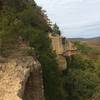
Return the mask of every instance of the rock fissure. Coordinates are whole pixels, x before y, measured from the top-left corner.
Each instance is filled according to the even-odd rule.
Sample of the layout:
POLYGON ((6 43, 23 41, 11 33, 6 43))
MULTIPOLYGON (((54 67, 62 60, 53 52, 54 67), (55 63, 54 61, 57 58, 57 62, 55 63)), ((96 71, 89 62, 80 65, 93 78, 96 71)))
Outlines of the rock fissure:
POLYGON ((33 57, 29 56, 21 56, 23 57, 15 58, 10 58, 7 62, 3 63, 0 63, 0 100, 44 100, 43 82, 42 75, 42 70, 41 66, 38 61, 34 60, 33 57))

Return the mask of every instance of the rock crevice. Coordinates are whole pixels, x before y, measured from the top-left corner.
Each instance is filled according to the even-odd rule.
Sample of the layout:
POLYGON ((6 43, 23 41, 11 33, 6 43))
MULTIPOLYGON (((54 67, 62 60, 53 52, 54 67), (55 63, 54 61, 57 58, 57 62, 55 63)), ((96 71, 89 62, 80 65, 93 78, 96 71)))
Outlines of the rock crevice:
POLYGON ((42 73, 42 69, 40 63, 35 59, 34 61, 33 57, 29 56, 22 56, 24 57, 13 58, 9 58, 7 61, 7 62, 0 63, 0 100, 44 100, 43 82, 42 73))

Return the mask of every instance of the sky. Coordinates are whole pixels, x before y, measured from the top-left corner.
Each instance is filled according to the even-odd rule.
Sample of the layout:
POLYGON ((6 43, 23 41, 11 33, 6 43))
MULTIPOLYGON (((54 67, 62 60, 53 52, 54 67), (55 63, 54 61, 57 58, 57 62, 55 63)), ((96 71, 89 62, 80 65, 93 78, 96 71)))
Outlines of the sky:
POLYGON ((88 38, 100 36, 100 0, 35 0, 39 6, 43 7, 43 9, 47 11, 47 14, 49 18, 53 23, 57 23, 60 28, 61 31, 63 36, 67 37, 68 38, 88 38))

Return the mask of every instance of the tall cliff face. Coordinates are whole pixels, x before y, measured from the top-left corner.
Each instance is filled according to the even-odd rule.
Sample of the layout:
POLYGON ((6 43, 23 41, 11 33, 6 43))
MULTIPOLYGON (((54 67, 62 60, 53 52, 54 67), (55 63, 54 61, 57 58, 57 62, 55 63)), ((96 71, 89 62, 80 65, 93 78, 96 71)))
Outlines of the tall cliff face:
POLYGON ((0 100, 44 100, 43 88, 42 71, 41 66, 38 61, 33 59, 33 57, 29 56, 21 56, 17 57, 11 57, 7 59, 2 59, 7 62, 0 62, 0 100))

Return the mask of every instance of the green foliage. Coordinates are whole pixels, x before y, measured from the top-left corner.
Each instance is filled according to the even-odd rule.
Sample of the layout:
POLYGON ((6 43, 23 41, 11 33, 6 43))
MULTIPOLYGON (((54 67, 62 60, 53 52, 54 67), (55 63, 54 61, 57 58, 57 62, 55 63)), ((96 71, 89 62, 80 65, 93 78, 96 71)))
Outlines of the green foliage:
POLYGON ((60 76, 57 70, 57 67, 58 65, 55 58, 56 57, 55 54, 52 53, 50 47, 50 42, 48 38, 48 37, 45 32, 39 31, 37 32, 39 33, 33 34, 32 34, 31 38, 32 38, 30 42, 30 45, 33 47, 35 47, 36 54, 38 55, 38 58, 40 62, 42 65, 44 77, 45 94, 46 100, 61 100, 63 97, 60 90, 60 87, 59 87, 61 83, 60 80, 60 76))
POLYGON ((79 41, 75 41, 74 43, 78 50, 80 52, 84 54, 88 54, 89 52, 92 48, 87 45, 88 44, 82 43, 79 41))
MULTIPOLYGON (((56 57, 55 54, 52 53, 50 46, 50 42, 48 38, 48 31, 52 30, 51 29, 44 17, 46 17, 45 16, 41 10, 41 8, 36 5, 34 1, 35 0, 30 1, 24 0, 2 0, 3 5, 2 6, 3 9, 1 10, 0 17, 0 36, 1 48, 0 50, 2 54, 2 56, 7 55, 12 53, 9 52, 17 48, 20 42, 20 41, 19 37, 28 42, 30 47, 34 48, 37 57, 41 64, 43 68, 44 85, 45 89, 45 94, 46 100, 63 100, 62 97, 63 97, 60 91, 60 86, 59 88, 60 82, 60 77, 57 70, 57 65, 55 57, 56 57)), ((29 54, 32 54, 32 50, 31 51, 30 49, 29 54)))
POLYGON ((100 55, 98 56, 97 57, 95 61, 96 71, 99 77, 100 77, 100 55))
POLYGON ((67 59, 68 63, 70 61, 67 72, 67 76, 64 76, 63 81, 64 79, 64 87, 66 91, 67 95, 68 93, 67 99, 70 100, 89 100, 87 99, 91 100, 91 98, 95 93, 98 89, 100 82, 99 77, 100 79, 100 67, 99 69, 100 64, 99 61, 100 63, 99 55, 97 55, 93 52, 95 52, 97 51, 87 45, 78 41, 77 41, 75 42, 74 42, 77 47, 79 54, 75 56, 70 57, 70 60, 67 59), (93 57, 94 55, 95 54, 95 58, 93 57))
MULTIPOLYGON (((37 33, 38 31, 39 30, 46 31, 50 29, 49 24, 48 26, 46 19, 45 21, 44 16, 42 12, 41 11, 40 7, 37 6, 33 0, 30 4, 30 2, 25 0, 19 1, 21 0, 4 0, 6 1, 2 1, 2 6, 3 10, 2 8, 0 15, 1 13, 0 18, 0 37, 2 49, 1 51, 7 51, 8 51, 16 46, 19 42, 19 38, 20 36, 26 40, 28 41, 31 36, 32 32, 33 32, 37 33)), ((6 52, 4 53, 8 54, 6 52)))
MULTIPOLYGON (((70 61, 67 72, 64 75, 60 74, 57 68, 58 65, 56 59, 56 55, 52 53, 52 51, 50 47, 50 42, 48 38, 48 33, 51 29, 47 22, 47 20, 45 20, 45 16, 41 10, 41 8, 37 6, 34 0, 28 1, 30 0, 1 0, 0 5, 0 57, 1 55, 1 54, 6 55, 10 54, 10 51, 15 49, 18 48, 19 42, 20 44, 19 37, 20 37, 29 43, 29 47, 34 48, 34 50, 33 49, 29 51, 29 55, 33 54, 34 51, 36 52, 36 55, 42 66, 43 70, 45 93, 46 100, 85 100, 90 97, 95 91, 96 84, 97 86, 99 82, 98 76, 100 79, 100 72, 96 70, 100 69, 99 68, 99 64, 94 64, 94 62, 86 57, 87 56, 83 56, 83 54, 88 54, 90 48, 89 48, 82 44, 78 42, 74 43, 77 45, 79 51, 82 53, 81 56, 76 56, 71 58, 70 61), (95 66, 97 66, 96 68, 95 70, 95 66), (94 72, 96 71, 97 73, 94 72)), ((58 26, 55 23, 53 30, 55 34, 59 34, 60 35, 61 33, 58 26)), ((100 60, 96 60, 97 63, 100 60)))
POLYGON ((56 34, 61 35, 61 32, 59 28, 56 23, 53 25, 53 30, 54 34, 56 34))
POLYGON ((67 99, 70 100, 86 100, 92 96, 95 92, 96 90, 96 86, 99 86, 100 80, 99 82, 99 78, 96 72, 95 73, 95 69, 96 71, 94 63, 89 59, 82 57, 84 56, 77 55, 71 58, 71 62, 70 67, 67 72, 67 76, 64 77, 64 81, 65 79, 64 84, 65 84, 64 87, 66 91, 67 95, 68 93, 67 99))
POLYGON ((74 43, 76 46, 78 50, 78 52, 79 52, 84 55, 88 55, 89 58, 95 60, 96 60, 97 57, 100 56, 100 50, 99 46, 92 45, 92 46, 84 42, 78 41, 74 41, 74 43))

